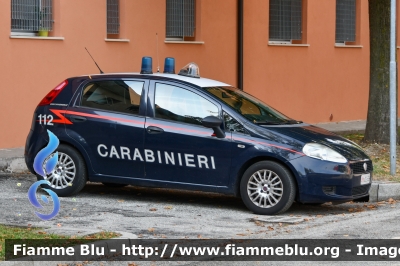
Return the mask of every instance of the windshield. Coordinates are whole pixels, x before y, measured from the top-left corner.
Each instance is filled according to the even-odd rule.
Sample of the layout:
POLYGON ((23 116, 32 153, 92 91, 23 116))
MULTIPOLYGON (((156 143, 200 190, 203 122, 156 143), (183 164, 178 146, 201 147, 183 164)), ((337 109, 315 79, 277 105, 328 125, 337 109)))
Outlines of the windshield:
POLYGON ((292 124, 299 123, 302 121, 296 121, 284 115, 261 101, 254 97, 240 90, 233 87, 206 87, 204 89, 224 102, 248 120, 256 124, 264 124, 268 125, 283 124, 292 124))

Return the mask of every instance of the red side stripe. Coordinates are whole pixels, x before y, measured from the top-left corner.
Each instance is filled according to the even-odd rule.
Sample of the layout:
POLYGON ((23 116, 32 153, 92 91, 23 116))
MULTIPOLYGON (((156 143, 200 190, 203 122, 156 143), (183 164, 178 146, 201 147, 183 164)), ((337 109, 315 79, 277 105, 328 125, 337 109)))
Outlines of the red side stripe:
POLYGON ((51 122, 56 123, 74 124, 69 120, 65 117, 65 116, 61 114, 61 112, 65 112, 64 110, 54 109, 50 109, 50 111, 54 113, 59 119, 55 119, 51 122))
MULTIPOLYGON (((74 124, 66 118, 62 113, 65 114, 75 115, 107 120, 114 121, 118 121, 127 123, 138 124, 143 124, 143 122, 129 119, 119 118, 108 116, 104 116, 73 111, 50 109, 53 113, 57 115, 60 119, 56 119, 52 121, 56 123, 74 124)), ((273 147, 289 151, 300 155, 304 155, 304 153, 294 150, 280 146, 264 142, 256 141, 237 137, 232 139, 246 142, 250 142, 254 143, 273 147)), ((152 123, 147 126, 153 126, 171 129, 173 130, 189 132, 204 135, 210 135, 210 132, 197 130, 192 130, 184 128, 176 127, 152 123)))
POLYGON ((245 142, 250 142, 267 146, 269 146, 285 150, 301 155, 305 155, 304 153, 294 150, 280 146, 264 142, 257 141, 241 138, 237 138, 237 137, 233 139, 245 142))

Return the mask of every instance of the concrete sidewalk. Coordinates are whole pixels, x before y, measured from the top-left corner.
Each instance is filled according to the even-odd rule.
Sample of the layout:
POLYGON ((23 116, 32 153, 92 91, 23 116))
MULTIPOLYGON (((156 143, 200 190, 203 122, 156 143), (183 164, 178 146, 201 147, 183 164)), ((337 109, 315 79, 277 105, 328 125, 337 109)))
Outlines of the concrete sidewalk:
POLYGON ((21 148, 0 149, 0 174, 1 172, 16 173, 22 173, 29 172, 26 166, 24 158, 24 147, 19 147, 21 148))
MULTIPOLYGON (((0 149, 0 173, 29 173, 24 160, 24 147, 18 148, 0 149)), ((390 182, 373 182, 370 192, 370 201, 379 201, 386 200, 390 198, 396 199, 400 199, 400 183, 390 182)), ((354 121, 337 122, 327 123, 319 123, 315 125, 333 132, 340 133, 349 133, 364 132, 366 125, 366 120, 356 120, 354 121)), ((400 125, 400 118, 399 123, 400 125)))
POLYGON ((341 133, 349 133, 364 132, 366 127, 366 120, 355 120, 353 121, 335 122, 327 123, 323 123, 313 124, 316 126, 323 128, 332 132, 341 133))

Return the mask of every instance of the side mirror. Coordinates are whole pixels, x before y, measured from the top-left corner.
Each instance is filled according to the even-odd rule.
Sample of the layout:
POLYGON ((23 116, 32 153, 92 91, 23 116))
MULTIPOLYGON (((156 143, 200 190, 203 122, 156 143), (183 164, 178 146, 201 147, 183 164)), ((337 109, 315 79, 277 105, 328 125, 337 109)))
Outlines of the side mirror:
POLYGON ((222 125, 222 120, 216 117, 212 116, 207 116, 209 117, 205 117, 202 121, 202 125, 207 128, 211 128, 214 130, 214 134, 215 134, 217 138, 225 138, 225 134, 223 130, 220 127, 221 123, 222 125))

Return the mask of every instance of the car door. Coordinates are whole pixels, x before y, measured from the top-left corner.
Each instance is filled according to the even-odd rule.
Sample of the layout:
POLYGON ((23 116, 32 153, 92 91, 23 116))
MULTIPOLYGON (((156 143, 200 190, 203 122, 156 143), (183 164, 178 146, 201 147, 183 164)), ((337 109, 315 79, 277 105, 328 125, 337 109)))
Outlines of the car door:
POLYGON ((91 162, 91 166, 95 172, 101 175, 144 178, 144 162, 135 158, 134 153, 144 148, 144 128, 145 118, 143 114, 145 113, 144 93, 148 85, 148 81, 139 79, 106 79, 104 80, 97 80, 88 82, 82 86, 81 92, 75 102, 66 112, 66 117, 74 124, 66 126, 67 134, 86 150, 91 162))
POLYGON ((229 171, 231 160, 231 151, 232 145, 230 137, 220 138, 213 136, 213 130, 202 126, 201 121, 204 117, 211 116, 221 117, 221 107, 219 103, 201 94, 195 89, 169 82, 151 81, 146 122, 144 159, 145 163, 146 178, 156 180, 189 184, 215 186, 227 186, 229 177, 229 171))

